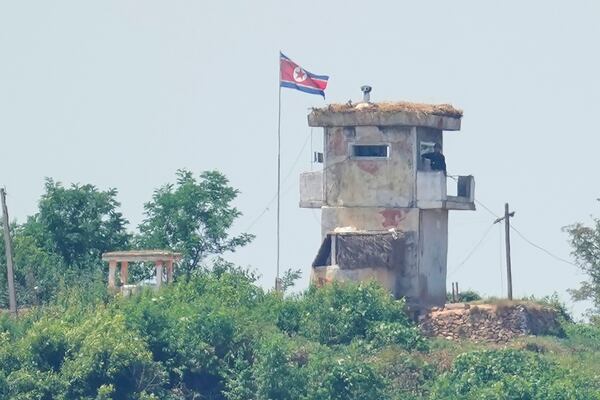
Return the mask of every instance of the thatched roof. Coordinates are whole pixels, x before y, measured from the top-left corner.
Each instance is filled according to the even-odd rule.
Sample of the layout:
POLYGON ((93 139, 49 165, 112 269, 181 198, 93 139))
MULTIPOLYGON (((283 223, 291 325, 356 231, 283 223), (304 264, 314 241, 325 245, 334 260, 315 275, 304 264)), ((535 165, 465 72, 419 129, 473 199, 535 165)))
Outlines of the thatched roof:
POLYGON ((353 104, 349 102, 345 104, 331 104, 322 108, 313 108, 313 112, 317 114, 325 112, 348 113, 363 112, 382 112, 386 113, 407 112, 425 115, 433 115, 456 118, 461 118, 463 115, 463 111, 454 107, 449 104, 429 104, 406 102, 392 102, 370 103, 365 103, 353 104))

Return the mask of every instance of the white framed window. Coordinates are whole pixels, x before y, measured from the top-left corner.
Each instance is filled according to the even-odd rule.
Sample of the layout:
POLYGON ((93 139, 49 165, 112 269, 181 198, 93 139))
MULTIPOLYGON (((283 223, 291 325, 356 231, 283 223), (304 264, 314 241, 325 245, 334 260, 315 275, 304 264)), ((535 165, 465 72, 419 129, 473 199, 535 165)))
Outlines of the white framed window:
POLYGON ((390 144, 350 144, 349 149, 351 159, 352 158, 356 158, 381 159, 385 159, 389 158, 390 150, 390 144))

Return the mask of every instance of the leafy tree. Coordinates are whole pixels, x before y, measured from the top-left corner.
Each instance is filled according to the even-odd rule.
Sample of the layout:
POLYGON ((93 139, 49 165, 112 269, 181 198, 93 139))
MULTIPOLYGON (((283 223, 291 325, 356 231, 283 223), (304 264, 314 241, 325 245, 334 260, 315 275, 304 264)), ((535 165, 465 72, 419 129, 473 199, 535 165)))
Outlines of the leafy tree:
POLYGON ((295 285, 296 281, 301 278, 302 274, 301 269, 296 269, 294 270, 290 268, 285 270, 282 277, 280 280, 281 289, 284 293, 295 285))
MULTIPOLYGON (((10 228, 11 232, 13 253, 15 290, 19 307, 44 303, 51 299, 60 288, 62 282, 69 280, 69 272, 66 268, 61 257, 45 249, 38 246, 34 238, 23 233, 23 226, 13 223, 10 228)), ((0 279, 0 307, 8 307, 8 300, 7 283, 6 279, 0 279)), ((0 241, 0 276, 6 277, 6 263, 4 247, 4 241, 0 241)), ((3 226, 0 222, 0 231, 3 226)))
POLYGON ((230 236, 229 231, 234 222, 242 213, 231 205, 238 195, 239 191, 231 187, 226 177, 217 171, 204 171, 197 180, 189 170, 177 170, 177 184, 166 184, 155 191, 151 201, 145 204, 145 219, 139 227, 140 234, 139 245, 146 248, 162 248, 182 252, 184 259, 178 271, 190 274, 207 256, 232 251, 249 243, 255 236, 244 233, 237 236, 230 236))
POLYGON ((580 269, 588 276, 589 280, 582 282, 580 288, 571 290, 571 294, 575 300, 588 300, 592 301, 594 309, 591 311, 596 314, 600 314, 600 219, 595 218, 593 226, 587 226, 581 223, 577 223, 564 228, 570 237, 570 243, 572 247, 572 253, 580 269))
POLYGON ((114 188, 102 192, 94 186, 89 184, 84 185, 74 184, 67 188, 60 183, 48 178, 45 183, 45 191, 39 202, 39 212, 29 218, 24 225, 22 234, 30 236, 34 238, 38 246, 59 255, 67 265, 84 266, 89 260, 97 260, 103 252, 126 248, 130 239, 125 229, 127 221, 117 209, 121 205, 116 199, 117 192, 114 188))

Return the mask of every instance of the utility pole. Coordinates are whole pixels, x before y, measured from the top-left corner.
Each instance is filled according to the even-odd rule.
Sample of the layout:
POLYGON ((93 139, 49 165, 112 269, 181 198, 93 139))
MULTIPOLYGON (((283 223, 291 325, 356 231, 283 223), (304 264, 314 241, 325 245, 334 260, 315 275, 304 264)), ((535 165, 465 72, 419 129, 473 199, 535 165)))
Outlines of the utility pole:
POLYGON ((511 261, 510 238, 510 218, 515 216, 515 212, 509 212, 509 204, 505 202, 505 210, 504 217, 498 218, 494 221, 494 224, 500 222, 504 220, 505 224, 505 242, 506 254, 507 276, 507 283, 508 299, 511 300, 513 299, 512 288, 512 280, 511 261))
POLYGON ((9 309, 12 316, 17 317, 17 308, 15 291, 13 266, 12 245, 9 228, 9 221, 8 212, 6 204, 6 193, 4 188, 0 188, 0 197, 2 205, 5 249, 7 267, 7 271, 9 302, 9 309))

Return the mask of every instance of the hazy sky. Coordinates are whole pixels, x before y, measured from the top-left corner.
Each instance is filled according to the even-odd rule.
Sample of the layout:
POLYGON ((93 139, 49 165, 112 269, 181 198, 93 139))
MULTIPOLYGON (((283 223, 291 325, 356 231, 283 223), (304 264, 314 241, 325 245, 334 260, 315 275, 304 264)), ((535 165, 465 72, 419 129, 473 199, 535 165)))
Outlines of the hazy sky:
MULTIPOLYGON (((35 210, 46 176, 67 183, 92 183, 103 189, 117 187, 123 211, 134 229, 143 217, 143 205, 156 187, 173 180, 176 169, 187 168, 197 172, 213 168, 222 171, 241 192, 236 204, 244 214, 235 231, 248 230, 258 235, 254 243, 227 258, 260 271, 264 286, 272 285, 275 272, 275 204, 263 213, 276 191, 278 53, 280 49, 312 73, 331 75, 326 101, 339 102, 360 98, 360 85, 373 85, 372 99, 451 103, 465 111, 462 131, 445 133, 445 150, 450 174, 475 175, 477 199, 498 214, 507 200, 516 211, 514 225, 530 240, 559 256, 570 259, 567 237, 560 228, 576 221, 589 221, 592 214, 600 215, 597 156, 599 145, 597 117, 600 104, 600 56, 598 51, 600 3, 592 1, 386 1, 140 1, 116 0, 88 1, 0 1, 0 185, 7 187, 11 216, 21 221, 35 210)), ((298 208, 298 173, 310 169, 310 129, 305 118, 310 107, 326 104, 320 97, 284 89, 282 100, 282 166, 284 195, 282 199, 282 267, 303 268, 302 288, 307 285, 309 266, 320 244, 319 211, 298 208)), ((495 218, 481 207, 475 212, 451 211, 448 264, 450 280, 490 295, 501 295, 502 231, 495 226, 470 259, 458 268, 495 218)), ((576 286, 583 277, 573 266, 554 259, 513 235, 513 275, 515 296, 559 293, 567 300, 565 289, 576 286)), ((314 148, 321 148, 322 131, 314 129, 314 148)))

